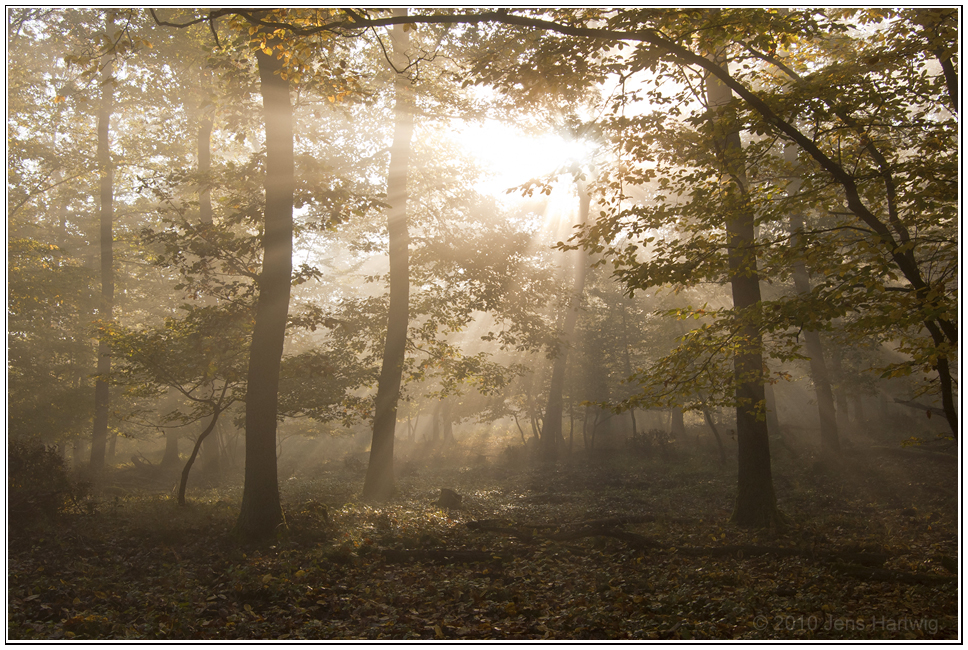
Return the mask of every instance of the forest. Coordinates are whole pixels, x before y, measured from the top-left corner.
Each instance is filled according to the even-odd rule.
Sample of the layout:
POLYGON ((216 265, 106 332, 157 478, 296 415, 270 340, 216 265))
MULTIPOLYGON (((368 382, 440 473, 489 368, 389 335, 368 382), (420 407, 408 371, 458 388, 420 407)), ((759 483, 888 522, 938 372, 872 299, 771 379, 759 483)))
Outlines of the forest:
POLYGON ((943 7, 902 9, 630 8, 457 9, 187 8, 7 8, 7 640, 297 640, 960 640, 959 155, 960 9, 943 7))

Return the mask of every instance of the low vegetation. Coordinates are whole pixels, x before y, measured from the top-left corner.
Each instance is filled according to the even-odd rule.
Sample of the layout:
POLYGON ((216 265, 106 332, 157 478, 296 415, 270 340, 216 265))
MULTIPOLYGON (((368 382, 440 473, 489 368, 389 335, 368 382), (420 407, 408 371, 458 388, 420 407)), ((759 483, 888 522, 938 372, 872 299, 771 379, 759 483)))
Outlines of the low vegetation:
MULTIPOLYGON (((14 530, 9 553, 9 639, 957 639, 958 631, 956 467, 953 456, 859 445, 846 450, 838 466, 803 452, 777 451, 774 465, 779 503, 790 524, 783 530, 752 531, 727 524, 735 493, 735 464, 716 465, 715 453, 687 455, 673 449, 658 459, 607 452, 593 459, 576 455, 553 470, 530 464, 525 448, 485 453, 415 447, 401 468, 396 497, 377 508, 360 502, 363 473, 355 463, 335 459, 282 483, 286 523, 273 541, 258 546, 242 545, 228 535, 242 499, 241 480, 229 480, 227 487, 190 490, 188 507, 178 507, 172 492, 109 485, 55 518, 42 518, 14 530), (462 496, 459 510, 437 505, 445 487, 462 496)), ((130 487, 136 468, 121 469, 114 476, 130 487)))

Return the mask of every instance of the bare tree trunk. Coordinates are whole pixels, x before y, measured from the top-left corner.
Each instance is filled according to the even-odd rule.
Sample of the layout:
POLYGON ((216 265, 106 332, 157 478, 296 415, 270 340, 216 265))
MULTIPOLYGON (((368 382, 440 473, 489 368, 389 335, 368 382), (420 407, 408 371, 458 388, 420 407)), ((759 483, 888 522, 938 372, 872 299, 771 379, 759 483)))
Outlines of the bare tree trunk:
POLYGON ((202 224, 213 225, 213 214, 211 196, 211 187, 209 175, 211 168, 211 136, 213 129, 213 117, 209 114, 205 114, 200 117, 197 142, 198 172, 201 184, 199 195, 199 217, 202 224))
MULTIPOLYGON (((390 299, 384 355, 377 391, 370 456, 363 491, 363 499, 369 501, 384 501, 392 495, 394 488, 393 458, 396 416, 406 349, 406 341, 409 318, 409 237, 407 225, 407 187, 413 123, 413 116, 409 99, 409 82, 403 74, 397 74, 395 81, 395 124, 387 184, 390 281, 390 299)), ((401 24, 392 28, 393 55, 396 67, 402 70, 410 33, 401 24)), ((406 16, 406 9, 393 9, 393 16, 406 16)))
POLYGON ((720 459, 721 464, 725 465, 727 460, 725 450, 721 436, 714 422, 708 409, 703 405, 702 411, 706 422, 713 434, 718 446, 720 459))
POLYGON ((431 441, 434 446, 440 441, 440 427, 442 403, 439 399, 432 412, 431 435, 431 441))
MULTIPOLYGON (((810 372, 816 396, 820 421, 820 437, 822 454, 835 455, 840 451, 839 435, 832 388, 819 332, 809 329, 804 331, 804 341, 809 362, 810 372)), ((810 294, 811 289, 809 275, 802 258, 798 257, 793 266, 793 278, 796 291, 802 295, 810 294)), ((790 215, 791 247, 796 248, 804 246, 803 239, 804 220, 802 212, 795 208, 790 215)), ((798 172, 795 171, 786 191, 792 198, 799 194, 802 183, 798 172)), ((784 160, 796 169, 797 161, 797 148, 793 145, 787 145, 784 150, 784 160)))
POLYGON ((243 499, 235 531, 244 539, 263 539, 273 535, 283 519, 278 486, 276 443, 279 377, 291 289, 294 175, 293 126, 288 82, 278 74, 283 68, 282 60, 259 49, 256 53, 260 75, 265 119, 266 162, 265 194, 266 198, 263 243, 264 256, 248 367, 245 430, 245 473, 243 499))
POLYGON ((179 460, 178 441, 178 434, 173 430, 170 429, 165 431, 166 447, 161 463, 161 467, 170 467, 177 464, 179 460))
MULTIPOLYGON (((756 253, 753 212, 749 205, 744 155, 738 125, 724 123, 725 117, 715 117, 714 128, 719 137, 716 146, 722 157, 722 173, 732 181, 724 190, 727 216, 726 227, 730 281, 739 339, 743 344, 734 355, 734 374, 736 387, 738 456, 739 463, 737 499, 732 521, 741 526, 770 527, 783 525, 782 518, 777 508, 772 476, 768 430, 764 416, 765 400, 761 333, 755 317, 761 301, 756 253)), ((717 78, 709 75, 706 80, 707 101, 713 111, 732 102, 732 91, 717 78)), ((714 58, 724 68, 728 65, 724 53, 714 58)))
POLYGON ((679 408, 673 407, 671 411, 671 420, 670 429, 673 438, 681 442, 684 438, 685 434, 684 423, 684 412, 679 408))
MULTIPOLYGON (((563 392, 568 353, 568 347, 573 340, 580 302, 586 275, 586 254, 580 250, 575 252, 578 258, 575 263, 572 294, 563 319, 562 334, 558 353, 554 361, 547 405, 545 413, 542 435, 542 459, 552 462, 557 460, 559 441, 562 437, 563 403, 563 392)), ((583 182, 578 182, 579 204, 579 224, 587 223, 590 203, 590 196, 583 182)))
POLYGON ((186 463, 182 471, 178 491, 177 500, 178 504, 182 506, 186 505, 186 501, 185 496, 189 477, 192 466, 204 441, 208 438, 215 428, 223 408, 217 406, 210 422, 197 439, 189 458, 186 463))
MULTIPOLYGON (((99 223, 101 291, 98 317, 107 323, 113 320, 114 295, 113 252, 113 191, 114 169, 111 159, 110 146, 110 122, 113 109, 113 54, 108 54, 104 58, 100 84, 101 100, 97 115, 97 156, 99 176, 99 223)), ((109 385, 103 377, 111 370, 110 346, 104 337, 99 338, 96 372, 98 376, 95 385, 95 402, 90 462, 90 470, 95 475, 101 473, 105 462, 110 396, 109 385)), ((106 15, 106 30, 109 40, 113 38, 115 30, 113 12, 109 10, 106 15)))
POLYGON ((445 445, 451 444, 455 442, 453 431, 452 410, 453 412, 453 397, 448 397, 443 400, 443 404, 441 412, 441 420, 443 436, 443 441, 445 445))
POLYGON ((515 423, 521 435, 522 443, 526 445, 527 441, 525 433, 518 420, 517 414, 513 412, 512 416, 515 423))

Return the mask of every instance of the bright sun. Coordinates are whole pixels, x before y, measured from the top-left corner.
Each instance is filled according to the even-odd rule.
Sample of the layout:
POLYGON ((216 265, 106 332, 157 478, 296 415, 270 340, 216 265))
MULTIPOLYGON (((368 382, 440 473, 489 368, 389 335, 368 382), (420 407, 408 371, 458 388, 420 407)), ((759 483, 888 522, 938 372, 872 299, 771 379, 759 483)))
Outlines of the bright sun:
POLYGON ((566 165, 570 160, 585 161, 591 157, 594 147, 590 143, 567 139, 551 133, 531 135, 496 121, 488 121, 482 126, 467 126, 460 130, 459 140, 494 176, 481 184, 481 189, 497 195, 530 179, 550 174, 566 165))

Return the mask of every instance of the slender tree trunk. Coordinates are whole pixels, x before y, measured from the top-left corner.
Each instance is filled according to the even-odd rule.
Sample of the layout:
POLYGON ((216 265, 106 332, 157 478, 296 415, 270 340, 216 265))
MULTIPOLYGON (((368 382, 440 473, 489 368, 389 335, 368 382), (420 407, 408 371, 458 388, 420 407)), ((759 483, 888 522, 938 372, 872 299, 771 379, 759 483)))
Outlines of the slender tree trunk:
MULTIPOLYGON (((562 437, 563 397, 565 374, 567 366, 568 348, 573 339, 578 316, 578 312, 586 274, 585 252, 578 250, 576 254, 572 294, 564 316, 560 346, 554 361, 542 434, 542 458, 546 461, 553 462, 557 460, 559 441, 562 437)), ((578 189, 580 202, 579 211, 579 224, 587 223, 590 203, 590 196, 583 182, 579 182, 578 189)))
MULTIPOLYGON (((409 100, 410 86, 406 76, 397 73, 395 80, 395 123, 387 183, 390 284, 390 296, 384 356, 377 391, 370 456, 363 491, 363 499, 367 501, 385 501, 392 495, 394 488, 393 463, 396 416, 406 350, 406 342, 409 319, 409 237, 407 223, 407 189, 411 143, 413 128, 413 116, 409 100)), ((410 33, 401 25, 392 27, 393 56, 397 69, 402 70, 410 33)), ((406 16, 406 9, 394 9, 394 16, 406 16)))
POLYGON ((516 413, 513 413, 512 416, 515 423, 520 433, 522 440, 522 442, 525 446, 527 443, 526 435, 524 431, 520 424, 516 413))
POLYGON ((727 460, 724 445, 720 434, 708 409, 703 405, 702 411, 706 422, 713 434, 718 446, 720 461, 721 464, 725 465, 727 460))
POLYGON ((115 461, 115 457, 118 435, 116 431, 109 431, 106 448, 105 461, 106 466, 113 466, 115 461))
MULTIPOLYGON (((199 221, 206 226, 213 226, 213 214, 209 176, 211 168, 211 136, 214 124, 212 113, 200 109, 197 137, 197 170, 201 184, 199 195, 199 221)), ((219 481, 221 474, 221 451, 218 430, 211 435, 204 436, 201 451, 201 471, 215 481, 219 481)))
POLYGON ((243 539, 261 539, 273 535, 282 520, 277 471, 276 440, 279 375, 284 342, 291 287, 294 177, 293 126, 288 82, 278 75, 283 66, 281 59, 259 50, 257 56, 263 100, 266 144, 265 211, 263 243, 264 255, 248 366, 245 426, 245 466, 243 498, 236 530, 243 539))
POLYGON ((671 411, 671 419, 670 428, 672 436, 674 439, 680 442, 684 440, 685 431, 684 426, 684 412, 679 408, 673 407, 671 411))
POLYGON ((784 439, 784 434, 779 421, 774 388, 771 383, 765 382, 764 386, 767 426, 768 430, 773 437, 779 439, 784 439))
MULTIPOLYGON (((113 110, 113 54, 106 55, 100 83, 101 100, 97 115, 97 155, 99 175, 99 225, 101 292, 98 315, 102 321, 109 322, 113 320, 114 295, 113 252, 113 188, 114 170, 111 159, 109 139, 110 121, 113 110)), ((96 370, 98 377, 95 384, 95 402, 90 462, 90 469, 94 475, 101 473, 105 462, 110 397, 108 382, 102 378, 111 370, 110 346, 105 337, 100 337, 98 345, 98 354, 96 370)), ((110 38, 115 32, 113 13, 108 11, 106 21, 106 30, 110 38)))
POLYGON ((189 477, 191 469, 204 442, 208 438, 215 428, 223 408, 217 406, 214 411, 210 422, 205 429, 199 436, 194 445, 191 453, 185 465, 181 474, 177 498, 178 504, 182 506, 186 505, 186 501, 185 496, 189 477))
POLYGON ((213 214, 211 196, 211 187, 209 175, 211 168, 211 136, 213 129, 213 117, 208 113, 201 115, 198 128, 197 149, 198 174, 200 179, 201 186, 199 194, 199 217, 202 224, 213 225, 213 214))
POLYGON ((857 394, 853 396, 855 404, 855 429, 866 435, 868 433, 867 420, 864 405, 864 399, 862 394, 857 394))
POLYGON ((443 440, 446 446, 455 442, 453 431, 452 411, 454 406, 452 396, 444 399, 441 413, 443 440))
POLYGON ((575 419, 574 410, 574 401, 569 401, 569 427, 568 450, 568 455, 571 456, 573 452, 574 432, 575 419))
MULTIPOLYGON (((738 336, 741 344, 734 357, 734 376, 736 385, 738 457, 738 486, 737 499, 732 521, 740 526, 771 527, 783 525, 782 518, 777 508, 772 476, 768 431, 765 416, 765 397, 762 350, 762 338, 756 315, 761 299, 757 266, 754 229, 754 214, 748 202, 744 155, 738 126, 724 123, 720 117, 714 124, 717 139, 716 146, 722 157, 722 172, 732 181, 724 190, 727 213, 726 225, 729 271, 738 336)), ((730 103, 733 93, 718 78, 708 75, 706 83, 708 103, 713 111, 730 103)), ((725 68, 728 64, 724 55, 718 57, 716 62, 725 68)))
MULTIPOLYGON (((624 356, 626 375, 629 378, 632 374, 632 370, 629 335, 628 334, 627 309, 622 303, 621 308, 623 328, 624 348, 624 356)), ((634 407, 629 409, 632 427, 632 435, 634 439, 637 435, 637 425, 634 407)))
POLYGON ((834 346, 831 350, 831 369, 833 373, 833 385, 836 410, 836 418, 839 435, 844 435, 849 429, 849 419, 848 398, 846 389, 846 385, 842 363, 842 354, 840 346, 834 346))
POLYGON ((161 467, 170 467, 177 464, 179 460, 178 441, 178 435, 171 429, 165 431, 166 445, 164 455, 161 462, 161 467))
POLYGON ((431 439, 432 444, 435 445, 440 441, 440 425, 441 417, 442 401, 438 400, 434 407, 432 414, 431 439))
MULTIPOLYGON (((821 451, 827 455, 839 455, 840 447, 832 387, 824 356, 820 333, 814 330, 805 330, 803 334, 819 412, 821 451)), ((795 288, 798 294, 805 295, 810 293, 811 289, 809 275, 802 258, 798 257, 793 266, 793 276, 795 288)), ((791 246, 795 249, 804 246, 803 238, 804 220, 802 212, 795 207, 790 213, 791 246)), ((795 197, 799 194, 802 183, 798 171, 794 171, 792 178, 787 188, 788 195, 795 197)), ((784 150, 784 160, 796 169, 798 149, 793 145, 787 145, 784 150)))

